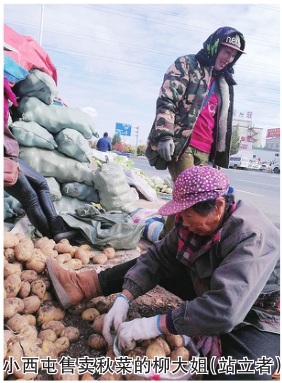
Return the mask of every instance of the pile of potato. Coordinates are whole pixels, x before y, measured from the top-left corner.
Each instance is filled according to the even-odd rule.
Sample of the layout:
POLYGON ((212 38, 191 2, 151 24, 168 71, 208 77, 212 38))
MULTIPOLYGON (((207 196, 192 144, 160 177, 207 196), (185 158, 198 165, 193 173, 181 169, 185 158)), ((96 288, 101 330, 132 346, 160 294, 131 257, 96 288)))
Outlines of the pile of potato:
MULTIPOLYGON (((56 244, 53 240, 46 237, 41 238, 34 242, 28 237, 10 232, 4 232, 4 328, 4 361, 9 361, 10 356, 21 367, 18 371, 15 367, 12 374, 4 373, 4 378, 31 380, 36 378, 36 373, 23 373, 21 357, 37 357, 41 359, 47 357, 58 358, 61 353, 67 351, 71 342, 75 342, 80 336, 78 328, 70 326, 65 327, 62 321, 67 313, 60 308, 52 293, 49 277, 44 273, 46 266, 46 261, 48 257, 54 258, 64 267, 71 270, 78 270, 89 264, 104 264, 115 255, 115 250, 109 247, 99 254, 94 253, 89 245, 73 246, 65 238, 56 244)), ((58 375, 53 378, 59 380, 63 378, 58 375)))
MULTIPOLYGON (((61 353, 66 353, 71 343, 77 341, 80 337, 79 330, 72 326, 65 326, 63 323, 66 313, 59 305, 53 292, 49 278, 45 271, 47 257, 55 258, 64 267, 71 270, 78 270, 90 264, 104 264, 115 256, 115 250, 109 247, 104 249, 102 253, 95 254, 89 245, 73 246, 65 238, 56 244, 53 240, 43 237, 34 242, 29 238, 22 235, 4 231, 4 361, 8 366, 10 358, 21 368, 13 368, 12 374, 4 370, 4 379, 15 380, 35 380, 38 374, 31 372, 23 372, 21 357, 37 357, 41 360, 50 357, 59 361, 61 353)), ((107 343, 102 334, 104 318, 110 307, 104 300, 93 299, 87 302, 83 302, 67 310, 71 314, 80 315, 82 320, 88 322, 94 332, 88 337, 88 346, 103 355, 115 359, 113 349, 108 347, 107 343)), ((125 350, 124 354, 133 358, 147 356, 150 360, 155 356, 170 356, 172 361, 180 355, 184 361, 189 359, 189 352, 184 346, 182 336, 168 335, 137 343, 135 348, 129 352, 125 350)), ((86 373, 80 376, 76 370, 74 374, 61 374, 61 367, 57 365, 58 373, 53 376, 53 380, 95 380, 90 374, 86 373)), ((129 374, 125 375, 105 373, 99 380, 140 380, 140 378, 129 374)), ((142 316, 138 313, 130 311, 129 320, 142 316)))

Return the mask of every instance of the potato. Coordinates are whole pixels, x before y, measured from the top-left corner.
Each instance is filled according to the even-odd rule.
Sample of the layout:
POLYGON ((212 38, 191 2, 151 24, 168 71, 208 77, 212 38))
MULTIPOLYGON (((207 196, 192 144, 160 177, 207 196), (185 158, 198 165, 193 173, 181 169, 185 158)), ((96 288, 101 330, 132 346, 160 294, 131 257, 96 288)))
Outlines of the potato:
POLYGON ((40 299, 42 299, 44 296, 46 292, 46 286, 45 282, 41 279, 37 279, 37 280, 32 282, 31 285, 31 294, 32 294, 36 296, 40 299))
POLYGON ((4 231, 4 233, 3 244, 4 248, 14 248, 15 246, 19 244, 19 240, 17 236, 13 233, 12 232, 8 232, 4 231))
POLYGON ((46 330, 41 330, 38 335, 38 338, 42 340, 42 341, 47 340, 54 342, 56 341, 57 337, 56 333, 51 329, 44 329, 46 330))
POLYGON ((6 323, 7 327, 13 331, 18 332, 25 326, 29 324, 29 322, 27 318, 22 315, 18 313, 15 314, 15 315, 8 319, 8 320, 6 323))
POLYGON ((7 295, 5 296, 8 298, 12 297, 16 297, 21 287, 21 279, 19 275, 15 274, 10 274, 4 281, 4 288, 6 292, 7 295))
POLYGON ((79 259, 82 263, 83 265, 87 265, 89 262, 90 258, 88 253, 90 252, 88 251, 87 251, 80 247, 78 247, 74 255, 75 259, 79 259))
POLYGON ((25 262, 29 260, 32 256, 34 251, 34 245, 31 239, 29 238, 25 238, 25 239, 18 243, 14 248, 15 253, 15 257, 18 261, 25 262))
POLYGON ((47 301, 38 309, 37 314, 37 323, 40 327, 43 323, 53 320, 57 320, 59 321, 64 319, 65 315, 65 311, 61 309, 57 303, 53 302, 47 301))
POLYGON ((101 335, 102 335, 103 327, 104 323, 104 319, 106 315, 106 313, 102 314, 101 314, 95 318, 93 323, 92 326, 92 327, 96 334, 97 333, 101 335))
POLYGON ((107 247, 103 249, 103 253, 107 256, 108 259, 112 259, 114 258, 116 254, 115 253, 115 249, 112 247, 107 247))
POLYGON ((24 304, 24 308, 23 313, 26 314, 33 314, 38 311, 39 307, 40 307, 41 303, 40 299, 36 296, 35 295, 33 296, 29 296, 23 299, 24 304))
POLYGON ((162 336, 159 336, 154 340, 162 346, 165 352, 166 356, 169 356, 171 352, 170 346, 169 345, 162 336))
POLYGON ((176 347, 184 347, 184 341, 181 335, 167 334, 165 334, 165 338, 169 345, 172 349, 176 347))
POLYGON ((96 254, 92 257, 92 261, 94 264, 98 264, 102 265, 106 263, 107 263, 108 259, 106 255, 102 253, 98 254, 96 254))
POLYGON ((23 317, 26 318, 27 322, 28 320, 29 325, 36 326, 36 317, 34 315, 30 314, 22 314, 23 317))
POLYGON ((180 357, 182 358, 182 361, 188 361, 190 356, 189 352, 187 348, 180 346, 182 347, 177 347, 173 350, 172 351, 170 356, 171 360, 176 361, 177 361, 179 356, 180 357))
POLYGON ((28 297, 30 294, 31 288, 31 284, 27 281, 21 281, 21 286, 19 291, 18 296, 22 298, 28 297))
POLYGON ((31 283, 32 282, 37 279, 38 279, 38 273, 37 275, 36 271, 32 270, 23 270, 21 273, 21 280, 24 281, 26 280, 27 281, 31 283))
POLYGON ((56 359, 58 355, 58 352, 55 343, 49 340, 46 339, 42 341, 42 343, 41 347, 45 354, 51 357, 52 358, 56 359))
POLYGON ((65 337, 61 337, 55 340, 54 343, 58 353, 59 354, 68 350, 70 346, 70 342, 69 338, 65 337))
POLYGON ((82 268, 83 265, 82 264, 81 260, 77 259, 72 259, 68 261, 63 264, 66 265, 70 267, 70 268, 74 270, 78 270, 82 268))
POLYGON ((88 346, 94 349, 98 350, 102 350, 106 349, 107 345, 107 343, 103 336, 102 336, 99 334, 91 334, 88 340, 88 346))
POLYGON ((48 258, 56 258, 58 256, 58 252, 55 250, 48 247, 43 247, 41 250, 44 255, 48 258))
POLYGON ((8 264, 4 266, 4 278, 6 278, 11 275, 15 274, 19 276, 20 277, 22 271, 20 265, 17 263, 8 263, 8 264))
POLYGON ((38 335, 38 332, 35 326, 29 324, 22 327, 19 332, 18 337, 20 340, 27 339, 32 343, 35 343, 37 339, 38 335))
POLYGON ((127 356, 130 357, 132 357, 133 359, 137 359, 135 358, 140 357, 142 360, 146 355, 146 348, 141 346, 138 346, 133 349, 134 350, 130 350, 127 352, 127 356))
MULTIPOLYGON (((6 355, 5 359, 8 360, 10 359, 8 358, 12 358, 14 364, 16 361, 20 366, 21 364, 21 358, 24 356, 22 348, 17 338, 13 338, 12 340, 11 338, 7 345, 6 355)), ((14 369, 13 374, 15 370, 16 369, 14 369)))
POLYGON ((22 313, 24 309, 24 304, 23 300, 17 297, 10 297, 12 298, 8 298, 4 299, 4 318, 9 318, 13 317, 16 313, 22 313))
POLYGON ((93 322, 100 314, 98 310, 94 308, 89 308, 85 310, 84 310, 81 315, 82 320, 90 322, 93 322))
POLYGON ((49 239, 48 237, 41 237, 41 238, 34 242, 34 247, 42 250, 43 249, 49 248, 50 249, 54 249, 54 247, 56 243, 53 239, 49 239))
POLYGON ((61 254, 57 253, 59 254, 55 257, 57 261, 61 264, 63 264, 63 263, 71 260, 72 258, 70 253, 59 253, 61 254))
POLYGON ((107 313, 109 310, 109 305, 105 300, 101 299, 102 300, 97 300, 97 298, 93 298, 86 303, 87 308, 89 308, 93 307, 97 309, 100 313, 100 314, 107 313))
POLYGON ((50 329, 54 331, 58 338, 58 336, 60 336, 65 327, 65 326, 62 322, 53 320, 45 323, 43 323, 42 327, 42 330, 50 329))
POLYGON ((34 249, 34 251, 32 257, 27 261, 25 265, 27 269, 31 270, 35 270, 37 273, 38 274, 42 273, 45 269, 46 267, 46 257, 40 249, 34 249))
POLYGON ((154 359, 154 357, 165 357, 166 355, 164 348, 159 344, 157 342, 153 342, 147 347, 146 351, 146 355, 148 358, 149 359, 154 359))
POLYGON ((81 248, 87 251, 91 251, 92 249, 90 245, 88 244, 83 244, 79 246, 81 248))
POLYGON ((79 331, 76 327, 72 326, 68 326, 64 328, 61 333, 61 337, 67 337, 69 339, 70 343, 72 343, 78 340, 80 336, 80 332, 79 331))
POLYGON ((44 303, 48 301, 53 301, 53 295, 48 291, 46 291, 46 292, 41 300, 42 303, 44 303))
POLYGON ((12 263, 16 261, 14 250, 13 248, 6 248, 8 249, 4 249, 4 256, 7 261, 11 263, 12 263))
POLYGON ((4 343, 8 344, 11 341, 9 340, 15 339, 16 336, 15 336, 14 332, 11 331, 7 329, 6 329, 3 331, 4 335, 4 343))
POLYGON ((72 251, 72 245, 68 244, 70 243, 64 243, 60 242, 56 244, 55 243, 54 250, 55 250, 59 253, 71 253, 72 251))

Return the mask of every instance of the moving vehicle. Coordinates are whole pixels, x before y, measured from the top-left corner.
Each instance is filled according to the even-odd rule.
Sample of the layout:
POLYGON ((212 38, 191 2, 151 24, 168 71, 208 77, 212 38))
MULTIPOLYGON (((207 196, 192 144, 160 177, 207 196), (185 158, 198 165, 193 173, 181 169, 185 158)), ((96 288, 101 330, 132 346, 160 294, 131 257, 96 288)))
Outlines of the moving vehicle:
POLYGON ((239 155, 231 155, 229 159, 229 168, 238 169, 236 168, 244 169, 248 169, 249 165, 249 159, 246 157, 239 155))
POLYGON ((280 163, 278 162, 274 162, 276 163, 272 163, 272 165, 270 167, 271 172, 276 173, 274 174, 279 174, 280 172, 280 163))

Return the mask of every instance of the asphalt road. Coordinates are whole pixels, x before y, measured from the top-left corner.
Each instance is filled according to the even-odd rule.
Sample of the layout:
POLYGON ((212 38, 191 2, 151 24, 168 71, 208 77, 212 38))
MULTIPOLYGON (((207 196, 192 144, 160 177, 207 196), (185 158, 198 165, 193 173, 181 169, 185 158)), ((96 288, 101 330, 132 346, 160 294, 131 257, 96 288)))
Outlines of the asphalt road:
MULTIPOLYGON (((264 212, 269 219, 280 229, 280 174, 275 174, 266 172, 246 170, 230 169, 221 169, 226 174, 230 181, 230 185, 234 188, 235 195, 237 199, 241 199, 252 204, 264 212)), ((166 169, 165 171, 157 170, 149 165, 146 158, 134 158, 135 167, 142 170, 150 177, 158 175, 162 178, 169 176, 169 173, 166 169)))

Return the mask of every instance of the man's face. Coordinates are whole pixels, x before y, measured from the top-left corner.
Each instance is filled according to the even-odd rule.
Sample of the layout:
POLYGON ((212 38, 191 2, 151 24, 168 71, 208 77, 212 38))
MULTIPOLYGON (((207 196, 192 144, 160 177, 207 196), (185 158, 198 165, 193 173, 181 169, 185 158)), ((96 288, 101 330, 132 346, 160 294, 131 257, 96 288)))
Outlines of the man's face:
POLYGON ((235 59, 237 52, 238 51, 234 49, 223 45, 220 50, 217 56, 215 64, 215 69, 219 71, 223 69, 235 59))

